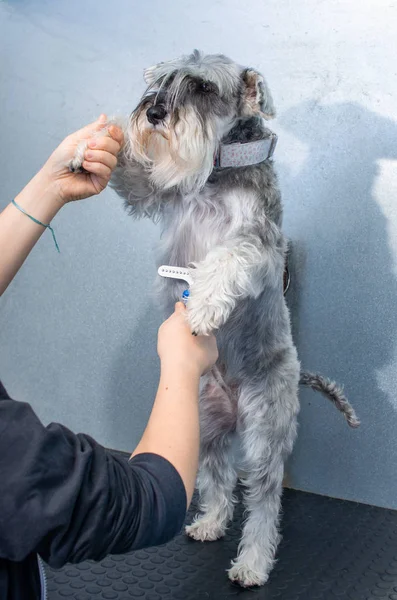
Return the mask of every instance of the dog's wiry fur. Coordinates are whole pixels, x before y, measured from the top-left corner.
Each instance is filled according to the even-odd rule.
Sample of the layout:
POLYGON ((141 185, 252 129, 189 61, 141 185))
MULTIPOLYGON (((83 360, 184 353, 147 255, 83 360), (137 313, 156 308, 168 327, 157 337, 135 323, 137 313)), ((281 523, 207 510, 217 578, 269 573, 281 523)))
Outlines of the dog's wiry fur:
MULTIPOLYGON (((126 141, 113 180, 113 186, 125 200, 131 215, 161 220, 163 227, 161 264, 195 267, 188 306, 188 317, 192 330, 201 335, 216 332, 220 356, 218 364, 204 379, 200 401, 201 427, 201 462, 198 482, 201 512, 187 529, 188 535, 197 540, 214 540, 222 537, 232 516, 237 473, 230 451, 231 433, 238 431, 243 449, 244 499, 247 514, 237 558, 232 562, 228 577, 244 586, 261 585, 267 581, 279 540, 278 526, 284 462, 291 451, 296 437, 300 367, 291 334, 289 313, 283 295, 282 285, 286 244, 281 230, 282 208, 276 176, 270 161, 248 167, 213 169, 213 157, 220 143, 253 141, 269 135, 263 120, 274 116, 273 101, 263 77, 254 70, 243 68, 222 55, 205 56, 195 51, 191 56, 153 66, 144 73, 148 88, 125 128, 126 141), (148 119, 148 109, 161 106, 166 116, 154 125, 148 119)), ((168 314, 186 285, 164 278, 160 283, 168 314)), ((337 390, 324 386, 324 381, 305 378, 303 382, 330 393, 337 405, 337 390)))

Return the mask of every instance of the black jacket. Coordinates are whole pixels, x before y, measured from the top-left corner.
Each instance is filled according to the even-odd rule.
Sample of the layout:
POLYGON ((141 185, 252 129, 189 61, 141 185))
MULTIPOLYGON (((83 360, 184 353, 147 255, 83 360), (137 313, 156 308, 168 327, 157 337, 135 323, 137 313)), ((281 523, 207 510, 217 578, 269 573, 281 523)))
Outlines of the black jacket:
POLYGON ((52 567, 60 567, 69 562, 76 563, 87 559, 100 560, 109 553, 116 554, 166 542, 179 532, 184 520, 186 509, 186 495, 183 483, 175 468, 166 460, 154 454, 141 454, 128 461, 109 452, 87 435, 74 434, 60 424, 43 425, 28 404, 11 400, 0 382, 0 600, 33 600, 42 598, 37 554, 52 567))

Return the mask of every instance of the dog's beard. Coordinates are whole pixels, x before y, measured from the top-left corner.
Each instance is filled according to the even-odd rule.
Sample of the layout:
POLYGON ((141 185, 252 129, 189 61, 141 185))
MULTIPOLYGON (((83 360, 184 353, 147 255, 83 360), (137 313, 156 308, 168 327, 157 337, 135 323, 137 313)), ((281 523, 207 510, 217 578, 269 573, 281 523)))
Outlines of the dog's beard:
POLYGON ((193 109, 188 107, 179 109, 177 122, 171 127, 168 120, 162 125, 152 128, 148 125, 145 109, 137 115, 132 117, 130 128, 130 149, 131 157, 143 164, 150 174, 150 178, 154 186, 164 190, 176 186, 186 193, 203 187, 213 168, 213 158, 217 142, 215 133, 209 125, 205 125, 199 118, 193 109))

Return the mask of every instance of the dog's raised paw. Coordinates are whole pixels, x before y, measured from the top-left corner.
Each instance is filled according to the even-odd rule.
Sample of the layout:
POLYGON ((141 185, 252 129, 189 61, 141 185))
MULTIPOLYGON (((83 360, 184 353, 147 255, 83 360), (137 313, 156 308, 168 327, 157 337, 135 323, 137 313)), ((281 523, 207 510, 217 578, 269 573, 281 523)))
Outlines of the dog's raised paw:
POLYGON ((229 569, 228 574, 229 579, 234 583, 236 583, 242 587, 246 588, 260 586, 264 585, 267 581, 269 576, 265 573, 257 571, 251 568, 248 564, 242 563, 236 561, 232 561, 232 567, 229 569))
POLYGON ((81 162, 75 159, 73 159, 69 162, 68 167, 70 172, 75 173, 80 173, 84 172, 81 162))
POLYGON ((84 159, 84 153, 85 149, 83 150, 79 149, 78 147, 75 153, 75 154, 68 164, 69 171, 73 173, 80 173, 84 172, 84 170, 82 166, 84 159))
POLYGON ((83 140, 77 147, 75 153, 73 157, 68 164, 69 171, 75 173, 80 173, 85 171, 82 165, 84 161, 84 155, 87 148, 87 142, 83 140))
POLYGON ((195 521, 190 525, 185 527, 186 535, 195 540, 204 542, 207 541, 214 541, 223 537, 225 533, 224 529, 222 528, 215 522, 203 519, 198 519, 200 520, 195 521))
POLYGON ((187 306, 188 310, 188 319, 192 332, 198 335, 208 335, 219 328, 221 324, 219 316, 220 312, 215 305, 206 304, 196 297, 194 296, 190 298, 187 306))

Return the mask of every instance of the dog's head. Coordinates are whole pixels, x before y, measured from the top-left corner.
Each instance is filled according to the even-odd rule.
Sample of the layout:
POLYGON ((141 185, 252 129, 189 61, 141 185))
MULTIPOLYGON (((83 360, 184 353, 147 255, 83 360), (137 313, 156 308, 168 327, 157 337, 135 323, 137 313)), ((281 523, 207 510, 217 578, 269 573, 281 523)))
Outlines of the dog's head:
POLYGON ((214 155, 221 140, 239 120, 259 116, 270 119, 275 113, 271 96, 263 77, 255 70, 242 67, 223 55, 204 55, 195 50, 190 56, 158 64, 147 69, 144 74, 148 87, 139 104, 131 116, 129 131, 129 150, 132 157, 146 167, 153 185, 159 189, 167 189, 176 186, 185 192, 202 187, 213 169, 214 155))

